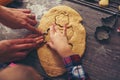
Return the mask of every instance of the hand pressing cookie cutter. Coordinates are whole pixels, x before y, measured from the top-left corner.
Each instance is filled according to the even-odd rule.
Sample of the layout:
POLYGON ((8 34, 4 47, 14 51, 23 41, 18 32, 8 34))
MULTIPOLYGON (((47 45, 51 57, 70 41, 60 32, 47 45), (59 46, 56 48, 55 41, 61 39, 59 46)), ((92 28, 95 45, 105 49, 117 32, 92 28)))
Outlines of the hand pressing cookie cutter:
POLYGON ((110 34, 115 27, 116 23, 118 19, 118 15, 116 14, 113 15, 105 18, 102 18, 101 20, 103 25, 96 28, 95 35, 96 40, 100 42, 100 43, 104 43, 108 42, 110 38, 110 34))

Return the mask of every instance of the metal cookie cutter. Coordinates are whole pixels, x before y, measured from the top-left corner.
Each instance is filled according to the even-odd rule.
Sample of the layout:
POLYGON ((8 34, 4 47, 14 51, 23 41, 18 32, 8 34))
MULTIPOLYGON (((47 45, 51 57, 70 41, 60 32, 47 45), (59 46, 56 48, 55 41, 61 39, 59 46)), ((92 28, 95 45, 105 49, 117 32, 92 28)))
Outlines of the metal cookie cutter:
POLYGON ((111 28, 104 26, 99 26, 101 27, 97 27, 95 32, 95 36, 96 40, 100 42, 100 43, 104 43, 105 41, 105 43, 109 41, 110 38, 111 28))
POLYGON ((105 18, 102 18, 101 20, 103 25, 96 28, 95 35, 96 40, 100 42, 100 43, 104 43, 108 42, 110 38, 110 34, 115 27, 116 23, 118 19, 118 15, 116 14, 113 15, 105 18))
MULTIPOLYGON (((50 29, 49 27, 42 35, 43 35, 44 39, 45 40, 46 36, 47 36, 50 29)), ((46 43, 47 41, 43 41, 46 43)))
POLYGON ((46 30, 47 31, 43 33, 43 37, 45 35, 48 35, 48 31, 51 29, 49 28, 46 30))

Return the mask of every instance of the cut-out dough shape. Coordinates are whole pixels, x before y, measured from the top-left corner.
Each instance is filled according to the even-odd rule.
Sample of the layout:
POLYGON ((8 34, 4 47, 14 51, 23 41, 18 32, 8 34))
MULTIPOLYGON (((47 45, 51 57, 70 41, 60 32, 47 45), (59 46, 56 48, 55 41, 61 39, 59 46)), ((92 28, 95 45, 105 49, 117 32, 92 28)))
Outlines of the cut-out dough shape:
POLYGON ((64 14, 61 14, 55 17, 55 23, 61 27, 65 26, 64 25, 69 23, 69 17, 68 16, 64 14))
MULTIPOLYGON (((65 26, 63 25, 68 24, 67 33, 68 42, 72 45, 72 48, 73 54, 79 54, 81 56, 83 55, 85 48, 86 40, 85 42, 86 37, 86 33, 85 29, 81 23, 80 23, 82 20, 81 16, 73 9, 67 6, 57 6, 51 9, 45 14, 43 16, 40 21, 40 26, 39 24, 38 29, 42 30, 44 32, 54 23, 56 23, 58 27, 61 31, 63 30, 62 26, 65 26)), ((39 48, 38 50, 38 54, 40 61, 41 64, 46 72, 49 76, 54 77, 59 76, 66 72, 66 68, 65 70, 63 62, 60 56, 55 52, 48 48, 46 44, 45 45, 39 48)), ((46 37, 46 41, 50 41, 49 34, 48 32, 48 35, 46 37)))

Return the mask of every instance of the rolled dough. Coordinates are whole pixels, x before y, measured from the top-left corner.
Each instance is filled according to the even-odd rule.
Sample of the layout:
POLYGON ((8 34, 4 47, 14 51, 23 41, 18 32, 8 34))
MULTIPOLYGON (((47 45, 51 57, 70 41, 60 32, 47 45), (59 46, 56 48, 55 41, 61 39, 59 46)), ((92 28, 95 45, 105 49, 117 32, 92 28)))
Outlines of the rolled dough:
MULTIPOLYGON (((40 21, 40 26, 39 24, 38 29, 43 30, 41 31, 46 32, 49 27, 50 26, 54 23, 56 23, 57 27, 62 31, 63 30, 63 26, 66 24, 68 24, 67 29, 67 35, 68 41, 71 45, 72 50, 75 54, 79 54, 81 56, 83 55, 85 48, 86 40, 85 42, 86 37, 86 33, 85 29, 81 23, 79 23, 83 20, 82 19, 78 12, 77 12, 73 9, 67 6, 61 5, 62 6, 58 6, 54 7, 47 12, 47 13, 43 15, 40 21)), ((40 61, 40 62, 42 65, 44 69, 49 76, 54 77, 59 76, 66 72, 66 68, 65 70, 64 65, 60 56, 55 52, 46 46, 46 43, 45 45, 39 48, 38 50, 38 54, 40 61)), ((46 41, 50 41, 49 34, 48 34, 45 39, 46 41)))

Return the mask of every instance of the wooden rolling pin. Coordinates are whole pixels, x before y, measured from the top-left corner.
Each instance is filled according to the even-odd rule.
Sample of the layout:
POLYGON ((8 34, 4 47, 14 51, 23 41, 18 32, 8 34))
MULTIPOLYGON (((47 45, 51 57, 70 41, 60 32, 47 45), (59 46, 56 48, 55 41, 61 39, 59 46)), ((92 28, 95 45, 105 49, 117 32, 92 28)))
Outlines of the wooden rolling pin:
POLYGON ((99 3, 99 4, 101 7, 105 7, 109 5, 109 0, 100 0, 99 3))
POLYGON ((0 0, 0 5, 1 5, 5 6, 13 1, 14 0, 0 0))

